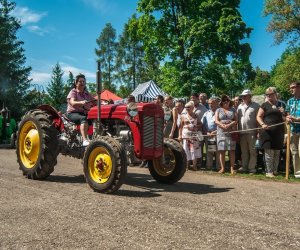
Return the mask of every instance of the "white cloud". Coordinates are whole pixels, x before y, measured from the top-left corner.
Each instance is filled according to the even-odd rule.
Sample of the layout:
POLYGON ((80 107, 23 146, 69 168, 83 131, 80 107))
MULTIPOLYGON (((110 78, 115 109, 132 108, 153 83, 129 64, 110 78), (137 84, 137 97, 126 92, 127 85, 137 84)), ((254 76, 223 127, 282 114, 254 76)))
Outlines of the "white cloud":
POLYGON ((31 10, 26 7, 19 7, 17 6, 12 13, 13 15, 19 19, 20 19, 22 25, 24 25, 32 23, 38 23, 43 17, 47 15, 47 12, 44 12, 38 13, 31 10))
MULTIPOLYGON (((41 62, 41 64, 39 65, 43 65, 43 69, 42 70, 40 66, 38 68, 31 72, 30 78, 32 79, 32 84, 35 84, 47 86, 50 83, 51 79, 52 71, 55 64, 50 64, 46 62, 41 62)), ((84 74, 88 80, 86 81, 95 82, 96 74, 95 72, 92 72, 79 68, 73 66, 63 62, 58 63, 60 64, 61 68, 64 73, 63 78, 65 82, 67 81, 69 74, 69 72, 72 72, 74 76, 78 75, 80 73, 84 74)))
POLYGON ((87 79, 88 78, 92 78, 95 79, 96 75, 96 73, 94 72, 87 71, 83 69, 78 68, 67 64, 65 63, 60 63, 62 69, 65 73, 66 76, 68 76, 70 71, 71 72, 72 72, 74 76, 78 75, 80 73, 85 75, 87 79))
POLYGON ((44 36, 47 32, 48 34, 48 30, 40 28, 40 27, 36 25, 31 25, 33 26, 28 26, 27 28, 29 31, 34 33, 40 36, 44 36))
POLYGON ((50 82, 51 76, 51 74, 49 73, 42 72, 32 71, 30 77, 32 79, 32 83, 35 84, 47 83, 50 82))
POLYGON ((63 58, 70 61, 76 62, 77 60, 77 59, 71 56, 65 55, 64 54, 63 58))
POLYGON ((113 2, 112 4, 111 1, 101 0, 82 0, 84 4, 93 8, 94 9, 98 10, 104 13, 106 13, 113 10, 112 9, 114 8, 113 2))

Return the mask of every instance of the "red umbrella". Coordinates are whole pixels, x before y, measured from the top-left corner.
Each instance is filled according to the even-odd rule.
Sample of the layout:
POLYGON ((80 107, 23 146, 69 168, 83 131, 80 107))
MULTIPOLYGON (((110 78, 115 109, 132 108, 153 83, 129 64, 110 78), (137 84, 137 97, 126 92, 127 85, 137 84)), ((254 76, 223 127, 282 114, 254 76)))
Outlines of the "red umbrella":
MULTIPOLYGON (((122 100, 123 98, 120 97, 113 93, 108 90, 103 90, 101 93, 100 99, 104 100, 108 100, 110 99, 114 101, 118 100, 122 100)), ((95 96, 95 99, 98 99, 98 96, 95 96)))

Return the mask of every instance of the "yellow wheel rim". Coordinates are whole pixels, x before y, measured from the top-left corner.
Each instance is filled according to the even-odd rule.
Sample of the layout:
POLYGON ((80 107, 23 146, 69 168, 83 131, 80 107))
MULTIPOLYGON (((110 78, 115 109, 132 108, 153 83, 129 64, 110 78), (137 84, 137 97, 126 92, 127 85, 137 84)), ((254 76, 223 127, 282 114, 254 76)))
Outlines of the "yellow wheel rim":
POLYGON ((26 168, 30 169, 34 167, 38 159, 40 152, 40 138, 39 133, 35 124, 31 121, 27 121, 22 127, 19 134, 19 153, 22 163, 26 168))
POLYGON ((97 147, 95 148, 94 148, 89 156, 88 161, 88 165, 89 173, 93 181, 100 184, 106 183, 109 179, 111 175, 112 171, 112 167, 113 165, 111 157, 108 151, 103 147, 97 147))
POLYGON ((175 156, 170 148, 165 147, 164 150, 163 156, 161 158, 153 160, 153 165, 155 170, 159 175, 163 176, 167 176, 171 174, 174 170, 176 165, 176 160, 175 156))

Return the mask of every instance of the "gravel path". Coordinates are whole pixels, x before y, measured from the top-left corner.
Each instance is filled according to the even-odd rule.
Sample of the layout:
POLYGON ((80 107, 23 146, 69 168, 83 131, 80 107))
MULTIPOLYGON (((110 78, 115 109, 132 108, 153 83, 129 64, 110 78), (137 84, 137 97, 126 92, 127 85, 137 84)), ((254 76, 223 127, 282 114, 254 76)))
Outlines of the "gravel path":
POLYGON ((206 174, 199 172, 187 172, 181 181, 172 186, 157 184, 150 176, 147 169, 129 168, 125 183, 115 195, 106 195, 93 192, 85 183, 80 160, 59 156, 58 163, 53 174, 46 181, 34 181, 23 177, 17 165, 15 150, 0 149, 0 249, 140 249, 300 249, 300 183, 287 183, 244 179, 239 177, 226 177, 215 174, 206 174))

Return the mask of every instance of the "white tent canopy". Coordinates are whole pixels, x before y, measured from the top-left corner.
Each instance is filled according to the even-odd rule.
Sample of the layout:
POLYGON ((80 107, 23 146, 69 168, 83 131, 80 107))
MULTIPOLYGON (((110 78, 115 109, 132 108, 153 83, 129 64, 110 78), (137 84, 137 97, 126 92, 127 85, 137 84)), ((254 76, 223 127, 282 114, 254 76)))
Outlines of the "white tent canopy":
POLYGON ((136 89, 130 94, 134 96, 136 101, 139 102, 148 102, 153 101, 156 97, 158 95, 166 96, 167 94, 160 89, 154 82, 155 81, 150 80, 150 81, 143 83, 139 84, 136 88, 136 89))

